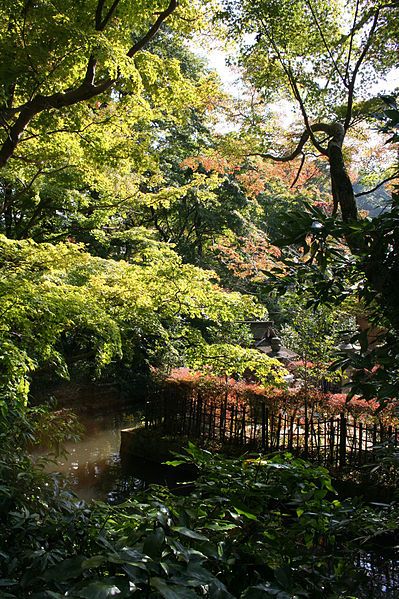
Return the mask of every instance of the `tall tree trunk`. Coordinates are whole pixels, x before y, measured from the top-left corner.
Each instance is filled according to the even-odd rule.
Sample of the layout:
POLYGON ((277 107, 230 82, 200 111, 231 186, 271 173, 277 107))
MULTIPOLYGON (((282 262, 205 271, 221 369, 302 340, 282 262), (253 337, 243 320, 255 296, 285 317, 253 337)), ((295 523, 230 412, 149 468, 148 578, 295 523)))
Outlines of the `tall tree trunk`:
POLYGON ((358 214, 357 207, 352 184, 345 166, 342 150, 342 145, 333 139, 329 142, 328 149, 328 158, 329 162, 332 187, 332 192, 334 204, 334 211, 340 206, 343 221, 348 222, 357 220, 358 214))

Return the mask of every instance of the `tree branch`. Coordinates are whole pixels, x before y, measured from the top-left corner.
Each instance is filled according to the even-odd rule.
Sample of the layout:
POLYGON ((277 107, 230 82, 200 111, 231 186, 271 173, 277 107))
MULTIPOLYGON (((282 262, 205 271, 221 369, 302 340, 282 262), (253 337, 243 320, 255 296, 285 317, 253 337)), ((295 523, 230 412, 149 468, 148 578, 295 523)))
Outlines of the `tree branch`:
POLYGON ((350 82, 348 88, 348 96, 346 116, 344 126, 345 132, 348 129, 351 121, 354 95, 356 80, 358 73, 363 61, 365 58, 370 47, 372 39, 378 24, 380 10, 379 7, 376 11, 370 31, 363 49, 355 65, 350 82))
POLYGON ((350 34, 350 41, 347 60, 345 72, 345 82, 347 82, 349 78, 349 69, 352 51, 355 32, 356 32, 356 25, 358 14, 360 1, 356 0, 356 5, 354 18, 353 23, 350 34))
POLYGON ((96 70, 96 68, 97 62, 93 54, 91 54, 89 58, 87 67, 84 79, 84 83, 87 85, 94 85, 96 70))
MULTIPOLYGON (((24 131, 31 120, 42 111, 50 109, 59 109, 76 104, 82 101, 89 100, 105 92, 115 83, 116 79, 107 76, 100 83, 94 84, 96 65, 96 60, 92 54, 89 58, 85 75, 81 84, 76 88, 46 96, 39 94, 20 107, 19 114, 13 125, 9 127, 8 134, 0 150, 0 168, 6 165, 16 148, 24 131)), ((144 47, 157 33, 163 23, 177 7, 177 0, 171 0, 166 10, 160 13, 157 19, 147 32, 127 53, 127 57, 132 57, 144 47)), ((99 21, 105 1, 99 0, 96 11, 96 24, 102 25, 105 20, 99 21)), ((109 19, 118 4, 114 2, 104 19, 109 19)))
POLYGON ((177 6, 177 0, 170 0, 169 5, 166 10, 160 13, 157 19, 153 25, 149 29, 146 34, 131 47, 127 54, 128 57, 132 57, 144 47, 156 34, 160 28, 162 24, 173 12, 177 6))
POLYGON ((291 188, 293 188, 296 184, 299 179, 300 175, 304 165, 306 158, 306 156, 304 152, 302 152, 301 162, 297 173, 295 178, 293 182, 290 187, 291 188))
POLYGON ((103 31, 114 13, 120 1, 121 0, 115 0, 109 9, 104 18, 102 18, 102 11, 104 6, 105 0, 99 0, 97 5, 96 16, 95 22, 97 31, 103 31))
POLYGON ((54 135, 60 133, 64 133, 75 134, 79 135, 83 133, 91 127, 96 126, 107 124, 108 122, 112 120, 113 116, 110 116, 102 120, 96 121, 92 121, 80 129, 61 128, 47 131, 43 133, 32 133, 27 136, 25 136, 19 141, 22 143, 28 141, 32 139, 39 138, 45 136, 54 135))
POLYGON ((82 101, 90 99, 104 92, 111 87, 114 80, 109 77, 96 85, 92 85, 84 81, 76 89, 67 91, 63 93, 56 93, 48 96, 38 95, 30 101, 22 108, 18 117, 9 130, 8 135, 0 151, 0 167, 4 166, 13 154, 21 138, 22 134, 29 123, 36 115, 45 110, 53 108, 58 109, 76 104, 82 101))
POLYGON ((392 175, 392 176, 388 177, 379 183, 373 188, 367 191, 362 192, 355 194, 355 197, 361 197, 368 194, 372 193, 378 189, 386 183, 394 180, 399 179, 399 169, 397 172, 392 175))
POLYGON ((99 31, 101 30, 102 16, 102 12, 105 1, 106 0, 98 0, 95 16, 95 28, 98 32, 99 31))
POLYGON ((287 65, 275 41, 272 33, 270 33, 263 17, 261 15, 260 19, 265 33, 270 43, 277 55, 280 63, 287 77, 295 98, 297 101, 300 107, 306 129, 313 144, 320 153, 327 156, 327 151, 319 144, 314 136, 309 120, 306 109, 293 73, 290 64, 287 65))
MULTIPOLYGON (((298 143, 293 152, 284 156, 277 156, 267 153, 261 153, 259 152, 246 154, 246 156, 258 156, 280 162, 287 162, 291 161, 301 154, 304 146, 310 137, 309 131, 305 130, 302 134, 298 143)), ((336 124, 316 123, 310 126, 312 133, 320 131, 327 133, 329 137, 334 139, 338 143, 342 143, 342 137, 341 128, 336 124)))
POLYGON ((316 131, 310 124, 309 120, 304 103, 300 94, 298 86, 290 68, 289 71, 289 80, 295 96, 299 104, 306 128, 307 131, 312 142, 315 147, 321 154, 326 155, 328 154, 327 150, 321 146, 321 145, 314 136, 313 132, 316 131))
POLYGON ((312 14, 313 19, 318 29, 324 45, 329 55, 335 70, 343 83, 345 87, 347 87, 347 83, 340 70, 336 62, 328 44, 316 14, 313 8, 313 6, 310 0, 306 0, 306 2, 309 7, 312 14))

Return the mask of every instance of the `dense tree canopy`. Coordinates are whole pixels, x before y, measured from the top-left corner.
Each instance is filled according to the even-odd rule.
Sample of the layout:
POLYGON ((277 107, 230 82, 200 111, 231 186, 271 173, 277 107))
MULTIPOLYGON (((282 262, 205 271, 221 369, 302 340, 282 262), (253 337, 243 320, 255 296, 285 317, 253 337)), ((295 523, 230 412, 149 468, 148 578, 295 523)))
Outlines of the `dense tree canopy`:
MULTIPOLYGON (((398 2, 378 0, 257 0, 253 1, 123 0, 4 0, 0 7, 0 287, 0 585, 5 597, 105 599, 111 597, 254 599, 260 597, 370 597, 373 590, 359 547, 376 550, 375 537, 394 546, 398 517, 396 504, 371 506, 338 499, 327 471, 289 455, 231 460, 189 445, 187 454, 171 462, 205 473, 188 488, 191 495, 178 497, 160 486, 117 508, 99 503, 87 507, 39 469, 29 453, 47 436, 54 448, 78 432, 73 415, 54 411, 47 382, 54 388, 63 380, 117 384, 145 393, 152 384, 160 394, 171 368, 181 367, 199 391, 191 404, 200 425, 204 397, 218 387, 224 396, 202 428, 211 431, 217 413, 226 430, 228 406, 237 437, 253 439, 261 423, 264 449, 269 405, 273 434, 279 439, 282 425, 291 417, 291 451, 295 420, 298 449, 302 438, 308 458, 309 413, 319 420, 309 433, 320 440, 322 420, 309 393, 324 397, 327 383, 339 383, 343 369, 351 380, 351 394, 341 394, 340 421, 329 420, 330 454, 346 451, 343 405, 356 393, 373 402, 358 400, 359 411, 367 405, 375 429, 381 408, 398 400, 399 306, 397 155, 399 112, 395 93, 378 96, 374 86, 396 66, 399 34, 398 2), (195 54, 199 44, 207 48, 217 39, 229 47, 242 78, 239 98, 225 91, 211 65, 195 54), (247 322, 270 317, 299 361, 288 364, 296 377, 296 388, 287 389, 289 377, 272 346, 257 347, 247 322), (33 384, 42 383, 44 405, 34 406, 33 384), (248 438, 246 415, 254 402, 255 421, 248 438), (280 100, 292 107, 287 128, 280 100), (356 199, 370 196, 373 201, 363 206, 356 199), (362 209, 372 205, 371 219, 362 209)), ((397 481, 397 447, 391 438, 370 452, 367 424, 353 425, 352 442, 374 458, 381 453, 381 480, 397 481)), ((144 431, 159 441, 160 429, 144 431)), ((224 432, 213 446, 222 447, 224 432)))
POLYGON ((137 197, 143 173, 150 171, 157 175, 157 160, 152 150, 162 139, 162 127, 157 126, 157 121, 184 122, 194 108, 203 113, 215 88, 210 77, 191 66, 193 62, 183 45, 184 37, 199 17, 196 7, 171 2, 164 11, 158 3, 144 5, 125 2, 107 3, 99 1, 77 7, 63 3, 39 5, 28 2, 3 4, 1 10, 2 27, 1 52, 11 59, 2 66, 2 89, 1 125, 2 137, 1 162, 2 227, 7 236, 22 238, 33 236, 40 239, 53 237, 75 226, 89 228, 105 221, 101 214, 92 210, 93 203, 102 211, 137 197))

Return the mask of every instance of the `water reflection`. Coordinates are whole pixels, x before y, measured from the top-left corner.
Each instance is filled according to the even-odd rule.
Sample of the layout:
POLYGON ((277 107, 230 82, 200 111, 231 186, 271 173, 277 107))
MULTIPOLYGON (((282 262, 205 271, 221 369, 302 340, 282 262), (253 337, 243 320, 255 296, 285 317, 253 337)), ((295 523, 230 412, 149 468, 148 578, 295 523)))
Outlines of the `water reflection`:
POLYGON ((172 468, 143 459, 130 457, 127 463, 122 463, 119 455, 120 443, 120 431, 124 428, 132 428, 142 425, 144 408, 136 406, 131 410, 116 413, 100 414, 93 416, 81 416, 80 421, 85 430, 80 441, 66 444, 67 455, 65 459, 60 458, 56 465, 49 464, 47 470, 53 472, 59 472, 67 477, 69 485, 79 498, 89 501, 95 499, 115 503, 122 501, 139 490, 144 490, 150 483, 164 484, 178 493, 185 493, 189 492, 189 487, 181 487, 181 482, 192 479, 193 472, 181 469, 172 468))
POLYGON ((99 414, 95 416, 81 416, 80 420, 85 430, 80 441, 76 443, 67 443, 65 447, 67 451, 67 457, 59 460, 56 466, 50 464, 48 470, 59 472, 66 476, 71 487, 80 498, 85 500, 98 499, 114 502, 127 496, 136 490, 145 488, 146 483, 143 477, 135 476, 134 471, 128 472, 126 468, 121 468, 119 452, 120 444, 120 429, 134 427, 141 425, 143 411, 140 407, 136 407, 132 410, 109 414, 99 414))

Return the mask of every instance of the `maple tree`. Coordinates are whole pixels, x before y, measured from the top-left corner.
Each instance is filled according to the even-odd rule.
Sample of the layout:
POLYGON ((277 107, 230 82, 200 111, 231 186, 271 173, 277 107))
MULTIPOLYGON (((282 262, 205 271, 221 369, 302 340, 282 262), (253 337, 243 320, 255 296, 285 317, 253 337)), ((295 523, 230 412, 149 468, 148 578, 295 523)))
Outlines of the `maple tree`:
POLYGON ((160 136, 153 123, 161 118, 177 123, 185 120, 189 111, 195 108, 203 112, 215 87, 210 76, 196 72, 184 54, 184 42, 200 24, 200 7, 184 2, 175 2, 129 3, 121 0, 113 3, 97 0, 78 7, 72 1, 38 5, 28 1, 2 3, 0 10, 2 25, 0 46, 3 55, 11 58, 0 72, 0 102, 1 228, 7 236, 15 238, 33 237, 39 240, 49 240, 76 233, 76 229, 101 228, 118 207, 128 205, 139 196, 143 174, 151 170, 157 174, 157 159, 152 149, 160 136))
POLYGON ((259 2, 237 3, 233 1, 224 3, 225 10, 220 16, 227 24, 228 30, 239 39, 241 46, 240 60, 248 78, 267 100, 285 95, 296 102, 304 127, 293 151, 280 155, 263 149, 265 144, 261 137, 258 141, 259 150, 252 150, 251 154, 285 163, 301 156, 300 171, 304 163, 307 144, 311 144, 316 152, 328 160, 335 213, 339 207, 344 221, 357 220, 357 206, 343 151, 345 139, 350 129, 367 117, 378 104, 368 92, 370 82, 396 65, 397 8, 396 4, 356 0, 346 5, 309 0, 287 0, 278 3, 261 0, 259 2), (243 31, 250 37, 250 42, 243 36, 243 31))

